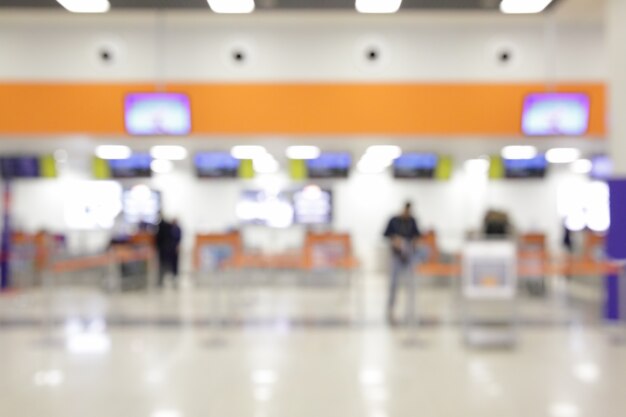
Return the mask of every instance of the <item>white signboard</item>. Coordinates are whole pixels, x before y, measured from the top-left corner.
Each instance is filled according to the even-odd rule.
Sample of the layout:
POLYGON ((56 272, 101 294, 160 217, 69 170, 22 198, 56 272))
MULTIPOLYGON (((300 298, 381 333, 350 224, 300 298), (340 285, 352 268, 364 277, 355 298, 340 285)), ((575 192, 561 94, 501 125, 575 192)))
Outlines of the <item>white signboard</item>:
POLYGON ((463 251, 463 295, 468 298, 510 299, 515 296, 517 285, 516 245, 512 242, 504 240, 502 241, 484 241, 468 242, 463 251))

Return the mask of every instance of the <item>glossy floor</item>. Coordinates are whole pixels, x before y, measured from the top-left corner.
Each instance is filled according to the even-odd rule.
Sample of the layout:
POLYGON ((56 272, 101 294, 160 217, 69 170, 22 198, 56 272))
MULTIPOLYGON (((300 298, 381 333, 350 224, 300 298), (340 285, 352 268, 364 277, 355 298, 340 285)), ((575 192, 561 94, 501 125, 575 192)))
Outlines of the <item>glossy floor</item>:
MULTIPOLYGON (((275 278, 252 284, 241 283, 216 291, 207 286, 183 282, 178 290, 168 289, 146 293, 105 293, 95 286, 72 282, 46 290, 27 290, 0 296, 0 416, 266 417, 336 417, 355 416, 378 417, 428 416, 595 417, 626 415, 626 345, 619 343, 623 328, 603 324, 599 317, 601 297, 599 286, 585 282, 556 281, 545 297, 522 296, 514 313, 520 322, 515 347, 486 349, 465 345, 461 318, 466 310, 450 283, 428 282, 421 285, 417 302, 421 326, 389 328, 382 319, 385 293, 384 281, 378 276, 348 284, 313 286, 275 278)), ((501 307, 488 311, 503 318, 501 307)))

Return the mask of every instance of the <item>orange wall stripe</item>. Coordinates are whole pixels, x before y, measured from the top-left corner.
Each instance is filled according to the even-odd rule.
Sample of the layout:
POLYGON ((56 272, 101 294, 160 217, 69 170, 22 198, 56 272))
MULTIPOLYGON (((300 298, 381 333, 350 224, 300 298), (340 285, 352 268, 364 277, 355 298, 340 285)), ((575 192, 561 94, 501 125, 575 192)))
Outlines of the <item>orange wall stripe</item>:
MULTIPOLYGON (((545 91, 543 84, 170 84, 167 90, 187 93, 191 99, 193 134, 318 134, 323 135, 346 134, 512 136, 521 135, 520 121, 524 96, 530 92, 545 91)), ((124 135, 123 98, 127 92, 154 91, 152 84, 64 84, 0 83, 0 134, 59 134, 74 133, 124 135)), ((605 137, 605 86, 601 82, 559 85, 558 91, 579 91, 589 94, 592 104, 588 136, 605 137)))

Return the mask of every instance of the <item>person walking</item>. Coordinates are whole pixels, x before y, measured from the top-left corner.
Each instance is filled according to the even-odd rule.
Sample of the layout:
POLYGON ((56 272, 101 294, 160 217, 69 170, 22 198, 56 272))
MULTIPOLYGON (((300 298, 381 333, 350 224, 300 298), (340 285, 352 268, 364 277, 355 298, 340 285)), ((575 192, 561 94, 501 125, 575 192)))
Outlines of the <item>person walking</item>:
POLYGON ((395 321, 394 312, 399 282, 403 275, 406 276, 409 286, 409 308, 408 312, 413 314, 415 291, 414 268, 418 253, 418 244, 421 234, 416 220, 412 213, 412 206, 411 202, 406 202, 402 214, 392 217, 389 221, 383 235, 389 240, 392 254, 391 277, 387 305, 387 320, 389 324, 394 325, 395 321))

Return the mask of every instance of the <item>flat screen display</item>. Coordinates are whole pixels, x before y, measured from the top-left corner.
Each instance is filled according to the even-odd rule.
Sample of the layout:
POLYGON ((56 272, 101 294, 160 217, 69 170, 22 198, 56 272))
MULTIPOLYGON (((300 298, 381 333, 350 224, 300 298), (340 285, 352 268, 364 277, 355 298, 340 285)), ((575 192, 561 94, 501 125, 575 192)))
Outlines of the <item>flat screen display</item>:
POLYGON ((132 93, 125 96, 125 121, 126 131, 131 135, 145 136, 158 135, 188 135, 191 131, 191 123, 190 104, 189 99, 186 95, 178 93, 132 93))
POLYGON ((577 136, 584 135, 588 129, 590 105, 589 97, 582 93, 534 93, 526 96, 524 103, 522 121, 522 130, 525 135, 532 136, 577 136))
POLYGON ((18 156, 14 157, 0 157, 0 172, 3 179, 26 178, 36 178, 40 177, 40 161, 38 157, 34 156, 18 156))
POLYGON ((194 164, 197 176, 201 178, 237 178, 240 164, 240 160, 233 158, 229 152, 202 152, 196 154, 194 158, 194 164))
POLYGON ((407 153, 394 160, 393 165, 393 173, 395 178, 434 178, 439 158, 436 154, 430 153, 407 153))
POLYGON ((301 189, 276 192, 270 192, 266 190, 243 190, 236 208, 236 213, 239 220, 245 224, 252 224, 280 228, 290 227, 295 224, 304 225, 324 225, 332 223, 333 213, 333 199, 331 190, 321 188, 315 185, 310 185, 301 189))
POLYGON ((309 225, 323 225, 332 223, 333 211, 333 206, 332 191, 321 188, 315 185, 309 185, 300 190, 293 192, 292 199, 294 210, 294 221, 296 224, 309 225))
POLYGON ((245 190, 242 193, 236 207, 236 214, 239 220, 245 224, 252 224, 280 228, 285 228, 293 225, 294 215, 294 211, 292 202, 289 195, 284 192, 270 192, 263 190, 245 190))
POLYGON ((309 178, 348 178, 349 173, 352 162, 352 158, 349 152, 323 152, 317 159, 307 160, 307 169, 309 178))
POLYGON ((142 223, 157 224, 159 220, 159 214, 161 210, 161 195, 159 191, 153 190, 144 185, 138 185, 130 189, 124 190, 122 198, 122 203, 124 219, 129 224, 137 224, 142 223))
POLYGON ((133 154, 130 158, 124 159, 110 160, 108 161, 112 178, 132 178, 151 177, 152 173, 151 167, 150 167, 152 159, 149 154, 133 154))
POLYGON ((539 155, 530 159, 504 159, 505 177, 508 178, 517 178, 521 179, 526 178, 541 178, 545 177, 547 166, 547 161, 545 155, 539 155))

